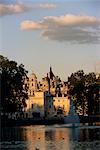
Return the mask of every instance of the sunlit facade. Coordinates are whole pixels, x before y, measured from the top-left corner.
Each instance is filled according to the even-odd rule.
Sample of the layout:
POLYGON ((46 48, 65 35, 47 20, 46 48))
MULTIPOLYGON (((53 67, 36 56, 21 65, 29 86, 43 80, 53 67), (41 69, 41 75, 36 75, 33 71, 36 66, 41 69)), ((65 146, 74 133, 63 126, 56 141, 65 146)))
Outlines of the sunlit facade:
POLYGON ((27 84, 29 88, 28 90, 28 94, 29 98, 26 103, 27 103, 27 106, 24 111, 28 113, 28 117, 32 117, 36 116, 38 117, 51 116, 67 115, 69 110, 69 101, 67 93, 68 91, 68 87, 66 82, 59 80, 61 79, 57 76, 54 76, 53 71, 52 73, 52 69, 50 66, 50 70, 49 74, 48 72, 46 77, 42 78, 42 81, 40 82, 38 82, 36 75, 33 73, 30 75, 28 81, 27 79, 27 84))
POLYGON ((31 118, 36 116, 40 117, 44 116, 44 93, 42 92, 34 92, 34 95, 29 95, 29 98, 26 102, 27 106, 25 112, 29 113, 28 114, 28 118, 29 117, 31 118))

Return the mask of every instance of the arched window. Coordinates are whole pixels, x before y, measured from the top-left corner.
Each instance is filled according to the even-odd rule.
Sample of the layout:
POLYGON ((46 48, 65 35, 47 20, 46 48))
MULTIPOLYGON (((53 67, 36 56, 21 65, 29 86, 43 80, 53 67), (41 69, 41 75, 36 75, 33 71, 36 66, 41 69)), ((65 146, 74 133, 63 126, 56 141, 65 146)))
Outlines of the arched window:
POLYGON ((33 103, 31 106, 32 110, 33 108, 33 103))
POLYGON ((31 89, 30 91, 30 96, 31 94, 31 89))

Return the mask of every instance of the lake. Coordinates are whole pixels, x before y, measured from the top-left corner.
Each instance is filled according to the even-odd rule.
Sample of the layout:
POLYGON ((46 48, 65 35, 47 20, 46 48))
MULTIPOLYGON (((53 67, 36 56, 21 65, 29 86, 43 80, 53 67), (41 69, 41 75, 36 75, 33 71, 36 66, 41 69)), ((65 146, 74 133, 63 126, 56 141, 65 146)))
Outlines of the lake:
POLYGON ((1 140, 0 144, 1 146, 1 150, 100 150, 100 124, 95 125, 93 124, 75 124, 74 126, 70 124, 64 124, 62 125, 33 125, 29 126, 11 127, 3 127, 1 130, 1 140))

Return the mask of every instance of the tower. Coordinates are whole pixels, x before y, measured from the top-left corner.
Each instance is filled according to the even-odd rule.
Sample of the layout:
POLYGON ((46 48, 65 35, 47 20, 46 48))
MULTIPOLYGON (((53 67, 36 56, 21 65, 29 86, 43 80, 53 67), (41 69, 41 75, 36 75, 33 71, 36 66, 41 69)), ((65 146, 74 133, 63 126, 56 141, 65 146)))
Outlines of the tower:
POLYGON ((29 95, 34 95, 34 92, 37 91, 37 78, 35 74, 33 72, 29 77, 29 84, 28 82, 29 86, 29 95))

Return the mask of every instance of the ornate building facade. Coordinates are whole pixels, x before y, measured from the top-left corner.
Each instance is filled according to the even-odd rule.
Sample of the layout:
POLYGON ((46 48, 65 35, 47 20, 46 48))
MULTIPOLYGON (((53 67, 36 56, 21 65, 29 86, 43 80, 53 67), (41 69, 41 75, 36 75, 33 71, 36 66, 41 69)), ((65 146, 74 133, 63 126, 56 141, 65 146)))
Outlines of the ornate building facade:
POLYGON ((27 79, 27 84, 29 88, 28 90, 28 94, 29 98, 26 103, 27 103, 27 106, 25 111, 27 112, 29 117, 40 116, 40 117, 47 116, 63 115, 67 115, 69 111, 69 101, 67 91, 68 93, 68 87, 67 82, 62 81, 58 76, 55 76, 53 72, 51 67, 50 66, 50 70, 46 77, 42 78, 42 81, 40 82, 38 82, 36 75, 33 73, 30 75, 28 81, 27 79))

